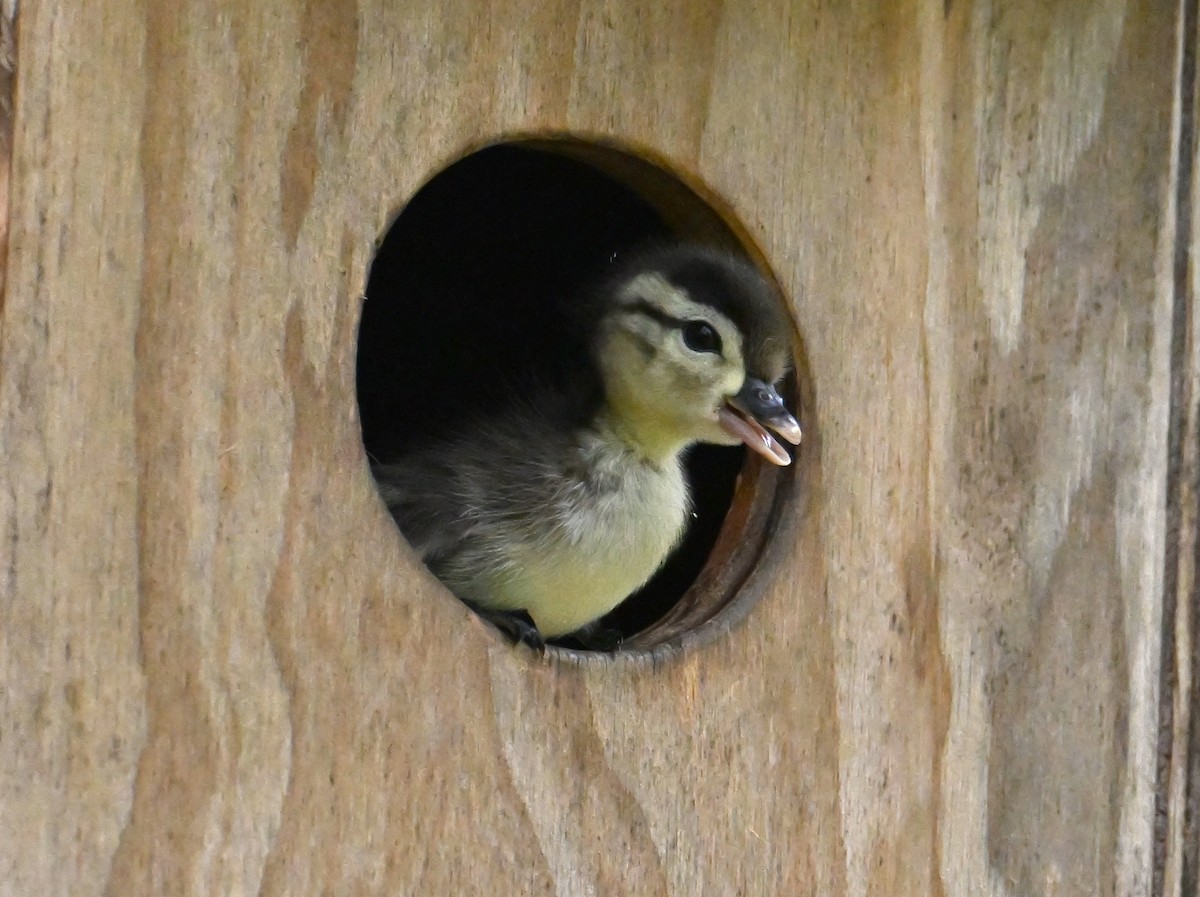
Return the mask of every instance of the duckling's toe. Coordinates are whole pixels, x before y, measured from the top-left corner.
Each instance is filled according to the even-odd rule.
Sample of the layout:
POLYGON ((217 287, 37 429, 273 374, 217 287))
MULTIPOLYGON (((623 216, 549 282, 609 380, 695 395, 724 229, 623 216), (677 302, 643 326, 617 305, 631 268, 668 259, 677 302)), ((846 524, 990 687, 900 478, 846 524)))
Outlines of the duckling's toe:
POLYGON ((531 617, 524 611, 512 613, 509 618, 513 625, 513 629, 509 634, 513 636, 515 643, 523 644, 538 653, 544 653, 546 646, 544 638, 533 622, 531 617))
POLYGON ((470 602, 464 602, 479 616, 490 623, 498 629, 515 644, 523 644, 539 653, 545 653, 545 640, 530 615, 524 610, 508 611, 485 608, 470 602))

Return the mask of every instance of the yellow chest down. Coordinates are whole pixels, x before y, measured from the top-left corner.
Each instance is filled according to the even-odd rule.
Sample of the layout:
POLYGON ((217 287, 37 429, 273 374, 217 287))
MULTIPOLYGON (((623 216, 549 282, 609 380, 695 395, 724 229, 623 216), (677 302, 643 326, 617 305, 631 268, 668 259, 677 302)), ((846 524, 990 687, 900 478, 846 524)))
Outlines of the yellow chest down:
POLYGON ((509 558, 489 575, 480 602, 496 609, 524 609, 530 614, 543 636, 551 638, 567 634, 607 613, 651 577, 680 538, 688 505, 687 487, 677 464, 663 470, 645 468, 629 476, 623 488, 595 502, 584 504, 563 500, 556 509, 558 517, 551 538, 515 544, 509 558))

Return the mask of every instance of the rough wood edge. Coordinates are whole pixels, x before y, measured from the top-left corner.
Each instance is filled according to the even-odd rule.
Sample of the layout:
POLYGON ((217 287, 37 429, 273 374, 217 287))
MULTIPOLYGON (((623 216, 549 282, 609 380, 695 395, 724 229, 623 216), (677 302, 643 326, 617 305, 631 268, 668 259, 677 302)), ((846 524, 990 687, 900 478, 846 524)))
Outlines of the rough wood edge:
POLYGON ((1170 381, 1163 598, 1158 763, 1156 788, 1154 865, 1151 888, 1152 897, 1183 897, 1200 893, 1200 691, 1195 686, 1195 671, 1200 663, 1200 580, 1196 579, 1200 563, 1200 343, 1195 312, 1195 191, 1197 96, 1197 48, 1200 1, 1182 0, 1180 7, 1180 44, 1178 50, 1178 111, 1175 175, 1174 239, 1172 273, 1173 299, 1170 352, 1170 381))

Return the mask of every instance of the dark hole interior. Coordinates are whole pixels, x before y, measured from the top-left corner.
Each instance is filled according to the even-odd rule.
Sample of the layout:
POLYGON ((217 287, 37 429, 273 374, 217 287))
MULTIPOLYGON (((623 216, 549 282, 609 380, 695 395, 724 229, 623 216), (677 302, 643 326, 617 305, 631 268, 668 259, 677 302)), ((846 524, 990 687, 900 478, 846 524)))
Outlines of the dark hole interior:
MULTIPOLYGON (((583 346, 570 338, 562 300, 601 273, 614 257, 654 242, 687 235, 671 228, 645 198, 607 173, 563 153, 507 143, 483 149, 448 167, 423 187, 405 207, 381 243, 370 272, 358 343, 357 384, 364 443, 372 461, 391 461, 412 441, 426 439, 460 416, 502 412, 507 396, 529 377, 569 377, 583 346)), ((678 601, 704 565, 729 507, 745 449, 701 445, 691 449, 687 461, 696 512, 683 542, 651 581, 603 621, 627 637, 650 626, 678 601)))

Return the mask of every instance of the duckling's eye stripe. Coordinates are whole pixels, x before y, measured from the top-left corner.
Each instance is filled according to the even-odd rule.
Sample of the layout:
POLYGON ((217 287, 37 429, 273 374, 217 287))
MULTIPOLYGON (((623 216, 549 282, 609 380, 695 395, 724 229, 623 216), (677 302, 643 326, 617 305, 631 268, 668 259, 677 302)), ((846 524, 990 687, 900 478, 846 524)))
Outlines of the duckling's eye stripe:
POLYGON ((643 300, 638 301, 620 306, 622 310, 646 315, 664 326, 681 330, 692 321, 678 318, 643 300))

